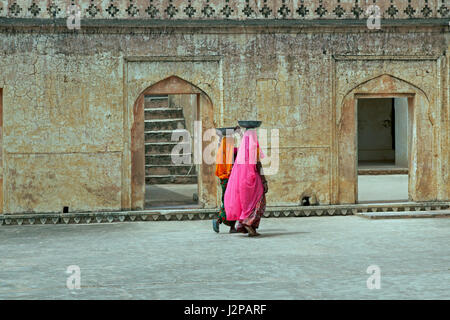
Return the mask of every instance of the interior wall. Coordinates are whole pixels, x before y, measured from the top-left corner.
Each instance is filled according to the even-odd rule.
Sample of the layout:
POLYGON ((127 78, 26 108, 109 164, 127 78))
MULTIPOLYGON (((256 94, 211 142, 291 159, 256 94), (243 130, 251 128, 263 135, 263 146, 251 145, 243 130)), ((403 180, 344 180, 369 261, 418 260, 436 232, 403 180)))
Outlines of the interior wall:
POLYGON ((177 95, 169 95, 169 103, 170 107, 179 108, 183 108, 183 115, 185 119, 186 129, 192 134, 194 131, 194 121, 197 120, 197 95, 183 94, 179 94, 177 95))
POLYGON ((399 166, 407 169, 409 165, 408 160, 408 103, 407 98, 394 98, 395 116, 395 162, 396 166, 399 166))
POLYGON ((394 161, 395 157, 395 152, 392 145, 392 120, 392 98, 381 98, 379 99, 359 99, 357 112, 358 116, 358 161, 394 161))

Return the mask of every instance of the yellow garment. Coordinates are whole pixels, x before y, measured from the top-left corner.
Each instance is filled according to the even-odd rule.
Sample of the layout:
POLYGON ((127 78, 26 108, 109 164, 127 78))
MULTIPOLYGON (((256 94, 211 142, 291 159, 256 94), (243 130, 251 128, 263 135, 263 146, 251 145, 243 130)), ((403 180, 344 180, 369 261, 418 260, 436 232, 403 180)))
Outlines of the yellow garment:
POLYGON ((221 179, 225 179, 229 178, 233 164, 234 150, 234 137, 224 137, 221 142, 217 153, 216 160, 216 168, 215 175, 221 179))

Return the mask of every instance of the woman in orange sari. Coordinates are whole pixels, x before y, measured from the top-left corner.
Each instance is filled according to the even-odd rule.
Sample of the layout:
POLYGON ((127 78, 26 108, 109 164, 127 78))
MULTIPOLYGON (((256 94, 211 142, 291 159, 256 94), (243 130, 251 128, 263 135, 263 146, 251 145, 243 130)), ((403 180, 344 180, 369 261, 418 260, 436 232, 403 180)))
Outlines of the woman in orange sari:
POLYGON ((234 146, 234 138, 232 134, 239 129, 238 125, 235 129, 227 128, 229 129, 224 131, 226 132, 222 138, 222 132, 218 130, 218 132, 221 137, 221 139, 216 159, 216 169, 215 174, 219 179, 222 190, 222 194, 220 210, 218 214, 218 218, 213 220, 213 230, 218 233, 220 224, 224 224, 230 227, 230 233, 236 232, 234 227, 235 221, 227 221, 224 204, 224 197, 228 182, 232 169, 237 150, 234 146))

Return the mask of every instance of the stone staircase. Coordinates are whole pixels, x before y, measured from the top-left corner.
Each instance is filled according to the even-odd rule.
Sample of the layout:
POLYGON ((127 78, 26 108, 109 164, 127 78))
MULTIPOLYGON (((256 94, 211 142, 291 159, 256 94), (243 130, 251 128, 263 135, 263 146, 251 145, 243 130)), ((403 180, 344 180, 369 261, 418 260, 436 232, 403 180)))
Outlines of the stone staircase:
MULTIPOLYGON (((183 113, 183 108, 170 107, 168 96, 146 96, 144 101, 145 123, 145 178, 146 184, 197 184, 197 175, 196 170, 191 153, 183 155, 191 159, 191 164, 173 164, 171 156, 171 150, 180 142, 171 141, 172 133, 176 130, 186 130, 186 125, 183 113)), ((192 150, 189 142, 185 142, 189 150, 192 150)))

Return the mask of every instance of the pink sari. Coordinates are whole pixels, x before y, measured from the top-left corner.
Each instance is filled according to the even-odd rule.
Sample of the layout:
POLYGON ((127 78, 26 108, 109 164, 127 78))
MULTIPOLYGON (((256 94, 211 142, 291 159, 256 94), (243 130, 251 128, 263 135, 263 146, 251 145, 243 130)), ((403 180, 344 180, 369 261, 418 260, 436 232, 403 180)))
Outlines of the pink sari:
POLYGON ((265 208, 265 197, 263 185, 261 177, 256 167, 257 160, 264 156, 260 150, 255 130, 247 130, 244 135, 230 176, 224 198, 227 220, 232 221, 238 221, 244 224, 250 223, 257 228, 259 224, 259 219, 265 208))

